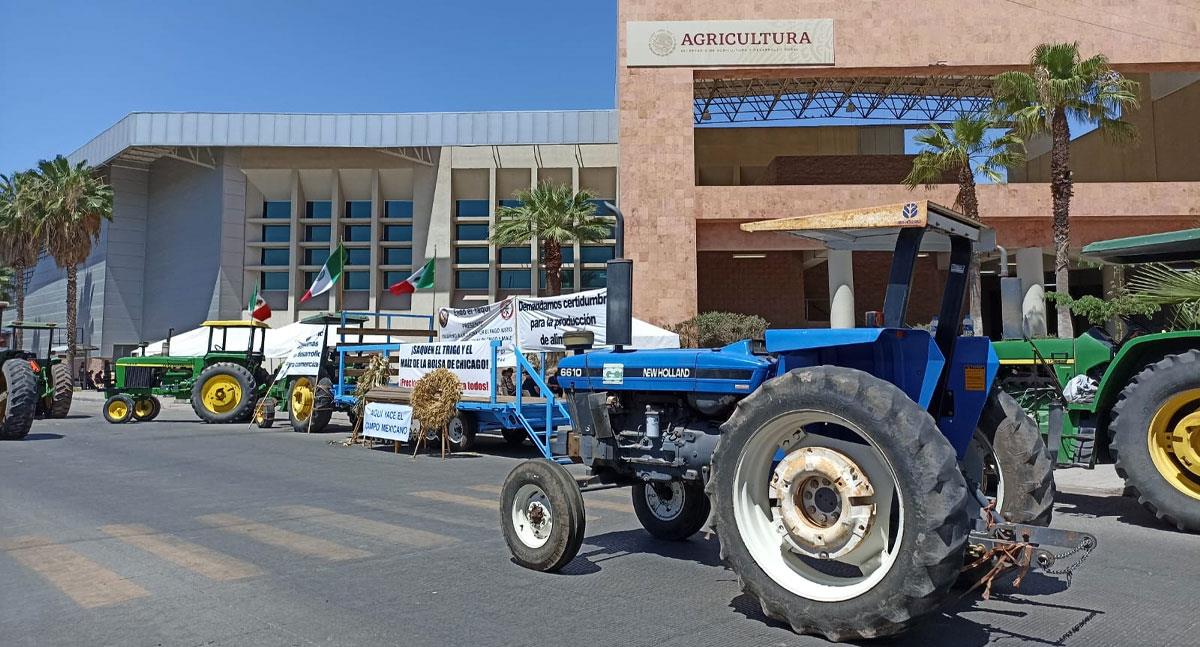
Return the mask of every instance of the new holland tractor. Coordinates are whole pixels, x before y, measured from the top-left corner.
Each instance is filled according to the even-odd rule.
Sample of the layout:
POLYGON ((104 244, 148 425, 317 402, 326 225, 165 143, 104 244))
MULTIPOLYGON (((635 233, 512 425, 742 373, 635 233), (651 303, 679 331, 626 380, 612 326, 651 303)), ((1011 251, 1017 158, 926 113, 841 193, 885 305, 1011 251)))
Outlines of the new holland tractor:
MULTIPOLYGON (((161 409, 160 396, 189 400, 196 415, 206 423, 229 423, 250 421, 256 402, 264 395, 271 381, 271 375, 264 367, 266 330, 270 327, 262 321, 206 321, 201 325, 208 329, 207 351, 201 356, 181 356, 164 355, 120 358, 114 363, 114 382, 106 390, 107 399, 103 406, 103 415, 108 422, 150 421, 157 417, 161 409), (237 349, 230 345, 230 330, 247 331, 245 345, 235 342, 237 349)), ((168 338, 164 351, 170 347, 168 338)))
POLYGON ((719 538, 721 558, 767 614, 798 631, 843 640, 893 635, 943 605, 962 571, 1040 568, 1049 573, 1095 548, 1093 536, 1048 529, 1054 492, 1052 470, 1037 426, 994 382, 998 362, 987 338, 959 336, 966 272, 974 247, 984 251, 994 245, 994 232, 943 207, 922 201, 867 209, 743 224, 743 231, 783 231, 824 242, 831 249, 894 251, 881 320, 865 328, 776 330, 717 349, 630 350, 631 261, 613 260, 608 271, 607 350, 582 351, 588 335, 567 334, 578 353, 561 360, 557 377, 569 403, 572 425, 555 436, 556 460, 528 460, 515 467, 502 486, 501 521, 507 545, 518 565, 541 571, 558 571, 575 557, 586 532, 582 490, 630 486, 636 516, 651 536, 682 541, 709 525, 719 538), (907 327, 906 312, 916 260, 920 251, 949 253, 949 270, 939 315, 932 331, 907 327), (567 463, 586 465, 587 474, 572 474, 567 463))
MULTIPOLYGON (((1103 329, 1096 326, 1074 339, 1011 339, 995 343, 1001 366, 1001 386, 1017 397, 1040 422, 1049 440, 1051 455, 1064 464, 1092 467, 1100 457, 1112 459, 1130 494, 1158 518, 1182 530, 1200 531, 1200 330, 1150 332, 1134 327, 1121 339, 1115 339, 1103 329)), ((1194 262, 1200 259, 1200 229, 1181 231, 1096 242, 1084 247, 1084 256, 1109 263, 1194 262)))

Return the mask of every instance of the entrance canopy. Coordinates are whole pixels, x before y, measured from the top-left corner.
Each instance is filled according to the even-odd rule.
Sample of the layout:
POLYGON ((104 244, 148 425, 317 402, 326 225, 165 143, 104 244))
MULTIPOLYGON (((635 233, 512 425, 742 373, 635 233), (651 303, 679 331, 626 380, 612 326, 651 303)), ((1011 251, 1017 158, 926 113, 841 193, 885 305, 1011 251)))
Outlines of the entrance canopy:
POLYGON ((1159 262, 1192 261, 1200 260, 1200 228, 1191 229, 1122 238, 1096 242, 1083 247, 1082 254, 1109 263, 1130 264, 1159 262))

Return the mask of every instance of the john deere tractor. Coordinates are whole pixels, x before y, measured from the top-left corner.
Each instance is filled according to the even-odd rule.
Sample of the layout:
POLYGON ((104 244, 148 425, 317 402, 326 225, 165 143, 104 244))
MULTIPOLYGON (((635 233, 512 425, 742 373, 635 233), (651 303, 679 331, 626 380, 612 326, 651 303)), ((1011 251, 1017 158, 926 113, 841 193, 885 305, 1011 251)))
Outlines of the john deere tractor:
POLYGON ((120 358, 115 363, 113 384, 108 389, 103 415, 111 423, 154 420, 161 408, 160 396, 189 400, 197 416, 206 423, 246 422, 251 419, 257 400, 264 395, 272 379, 264 367, 265 330, 270 327, 260 321, 206 321, 201 325, 209 330, 206 354, 198 356, 175 356, 169 355, 120 358), (230 330, 248 331, 246 343, 233 350, 230 346, 230 330))
MULTIPOLYGON (((24 351, 7 348, 0 343, 0 440, 19 440, 28 435, 39 406, 38 389, 38 378, 27 355, 24 351)), ((8 304, 0 300, 0 315, 8 304)), ((4 342, 4 337, 0 334, 0 342, 4 342)))
POLYGON ((70 368, 54 355, 55 330, 59 327, 56 323, 18 322, 10 324, 13 331, 12 339, 17 337, 16 331, 22 331, 21 338, 26 350, 17 350, 30 364, 35 376, 37 399, 36 415, 48 418, 65 418, 69 413, 73 396, 73 381, 70 368), (40 354, 34 347, 38 341, 44 342, 45 354, 40 354), (36 339, 44 336, 44 340, 36 339))
MULTIPOLYGON (((1153 333, 1132 325, 1132 332, 1116 340, 1102 328, 1094 327, 1075 339, 1012 339, 994 343, 1001 365, 1000 384, 1040 421, 1057 464, 1092 466, 1102 457, 1113 460, 1131 495, 1160 519, 1182 530, 1200 531, 1200 329, 1153 333)), ((1189 230, 1095 242, 1083 248, 1083 255, 1100 261, 1122 264, 1189 262, 1200 260, 1200 229, 1189 230)))

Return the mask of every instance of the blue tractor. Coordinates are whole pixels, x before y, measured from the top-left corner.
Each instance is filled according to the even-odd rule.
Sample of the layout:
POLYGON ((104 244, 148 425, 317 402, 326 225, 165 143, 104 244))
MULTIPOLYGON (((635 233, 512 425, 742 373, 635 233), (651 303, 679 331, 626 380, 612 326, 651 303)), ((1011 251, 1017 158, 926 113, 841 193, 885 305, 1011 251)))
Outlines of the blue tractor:
MULTIPOLYGON (((973 251, 994 247, 994 232, 944 207, 921 201, 882 207, 744 224, 746 231, 785 231, 824 242, 829 249, 894 251, 883 310, 864 328, 777 330, 718 349, 627 350, 632 265, 619 259, 609 265, 608 350, 578 351, 559 362, 558 379, 570 406, 572 425, 555 436, 557 461, 529 460, 515 467, 502 487, 501 518, 506 540, 517 564, 541 571, 557 571, 574 558, 585 536, 582 490, 630 485, 636 515, 649 534, 664 540, 684 540, 709 525, 719 538, 723 560, 767 614, 799 631, 841 640, 894 635, 941 604, 966 566, 994 574, 1010 566, 1051 568, 1056 545, 1084 555, 1096 544, 1091 536, 1048 529, 1054 492, 1051 465, 1037 426, 994 382, 999 363, 986 337, 959 336, 967 272, 973 251), (948 253, 949 269, 939 316, 929 330, 907 327, 905 318, 916 259, 922 250, 948 253), (577 477, 563 465, 581 462, 589 471, 577 477)), ((588 335, 567 335, 567 344, 586 347, 588 335)))

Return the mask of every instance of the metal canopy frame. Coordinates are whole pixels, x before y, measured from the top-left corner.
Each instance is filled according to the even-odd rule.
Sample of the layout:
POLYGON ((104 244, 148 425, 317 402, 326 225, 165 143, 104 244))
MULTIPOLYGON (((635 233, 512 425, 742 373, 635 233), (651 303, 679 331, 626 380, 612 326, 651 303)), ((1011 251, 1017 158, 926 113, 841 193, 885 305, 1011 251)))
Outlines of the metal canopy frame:
POLYGON ((933 75, 929 76, 865 77, 745 78, 697 78, 694 83, 694 119, 697 124, 714 121, 734 122, 844 118, 900 121, 908 119, 924 123, 949 119, 960 114, 987 110, 992 104, 992 78, 980 75, 933 75))

